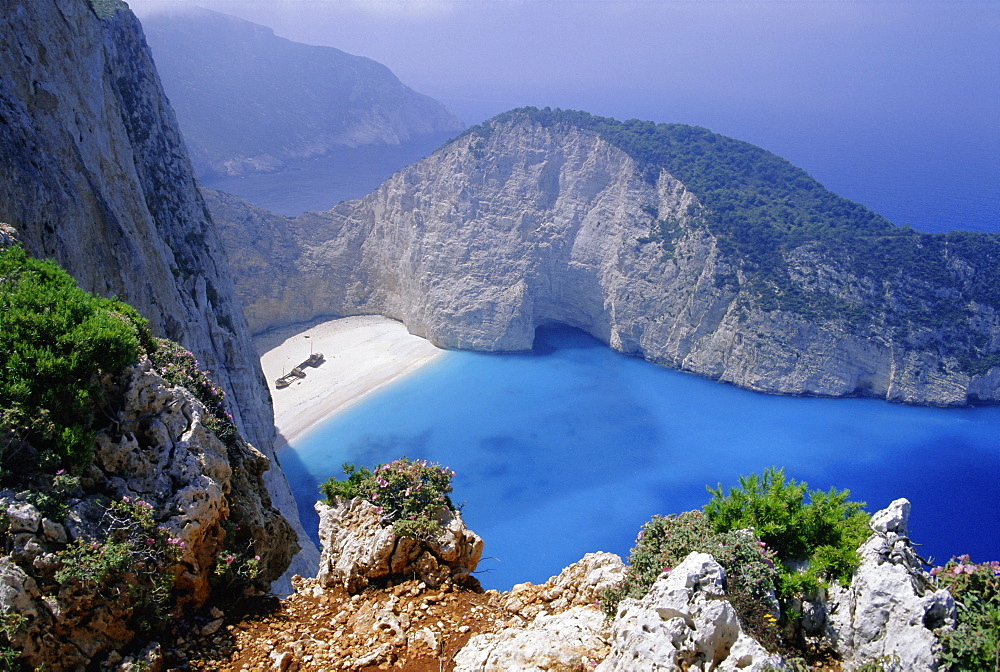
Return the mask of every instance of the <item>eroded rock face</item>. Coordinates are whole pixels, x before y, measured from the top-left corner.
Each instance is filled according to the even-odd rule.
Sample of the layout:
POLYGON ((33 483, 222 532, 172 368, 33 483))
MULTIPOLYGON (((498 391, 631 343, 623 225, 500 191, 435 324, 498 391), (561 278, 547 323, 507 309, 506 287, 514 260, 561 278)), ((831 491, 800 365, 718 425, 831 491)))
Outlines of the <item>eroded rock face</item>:
POLYGON ((906 499, 898 499, 872 517, 873 536, 858 550, 863 559, 848 588, 832 587, 828 601, 828 635, 833 641, 838 652, 847 664, 859 664, 879 657, 898 658, 903 670, 937 670, 940 646, 933 629, 954 625, 956 607, 951 595, 946 589, 936 590, 932 579, 925 571, 909 541, 907 528, 910 504, 906 499))
MULTIPOLYGON (((875 281, 812 243, 776 253, 797 291, 863 306, 871 317, 863 328, 852 327, 840 314, 821 318, 765 307, 741 277, 741 262, 703 221, 706 209, 686 186, 663 170, 651 184, 634 159, 595 133, 570 124, 544 126, 523 118, 489 122, 487 131, 462 136, 428 157, 398 173, 367 197, 289 220, 247 207, 232 197, 210 194, 208 201, 226 244, 240 260, 236 281, 253 332, 326 315, 381 314, 403 321, 410 331, 442 347, 488 351, 529 350, 538 326, 556 322, 583 329, 621 352, 758 391, 787 394, 872 396, 906 403, 963 404, 971 400, 1000 401, 1000 367, 971 374, 956 356, 926 344, 967 339, 969 332, 995 350, 1000 342, 1000 315, 991 307, 963 299, 954 287, 906 277, 875 281), (973 316, 954 337, 922 325, 933 317, 921 311, 922 297, 946 295, 967 308, 973 316), (669 253, 651 238, 658 220, 676 223, 669 253)), ((976 272, 955 261, 957 275, 976 272)))
POLYGON ((320 517, 319 534, 322 550, 317 578, 323 586, 340 586, 355 593, 372 582, 395 578, 404 579, 417 578, 432 587, 450 583, 475 587, 478 583, 472 575, 482 555, 483 540, 466 528, 459 514, 442 507, 436 517, 442 529, 434 542, 394 536, 390 526, 382 525, 380 512, 375 506, 361 498, 338 501, 335 507, 317 501, 316 509, 320 517))
POLYGON ((767 651, 742 631, 735 611, 725 596, 723 588, 724 570, 709 554, 691 553, 683 562, 657 581, 642 600, 624 599, 612 624, 610 655, 596 668, 600 672, 692 669, 697 670, 728 670, 747 669, 770 658, 767 651))
POLYGON ((560 612, 571 607, 582 606, 597 607, 603 591, 615 586, 624 578, 625 566, 620 557, 610 552, 587 553, 581 560, 565 568, 560 574, 537 586, 530 583, 516 584, 502 600, 503 608, 530 620, 542 612, 560 612))
MULTIPOLYGON (((148 319, 154 332, 187 346, 227 392, 232 413, 245 438, 273 460, 274 426, 270 398, 232 281, 226 254, 202 199, 172 111, 163 92, 138 21, 123 3, 100 20, 86 0, 13 0, 0 13, 0 72, 0 173, 0 220, 14 227, 28 252, 38 258, 54 258, 85 290, 126 300, 148 319)), ((274 501, 295 525, 298 520, 294 501, 282 472, 274 468, 264 474, 274 501)))
MULTIPOLYGON (((130 590, 129 572, 163 577, 172 592, 164 610, 193 610, 203 604, 214 590, 212 580, 217 561, 237 547, 259 557, 259 575, 253 583, 263 590, 286 569, 297 548, 295 532, 272 505, 261 476, 268 460, 240 438, 227 447, 205 426, 206 408, 186 390, 169 386, 144 363, 130 368, 111 386, 115 423, 98 433, 94 462, 83 474, 78 490, 55 495, 69 508, 65 519, 50 519, 22 493, 0 492, 8 554, 0 557, 0 612, 26 617, 10 638, 26 665, 54 670, 81 669, 118 656, 116 648, 137 646, 145 634, 143 624, 135 620, 143 594, 130 590), (93 567, 79 579, 58 578, 60 571, 86 562, 67 552, 78 544, 91 545, 94 553, 111 552, 105 545, 113 529, 127 523, 129 514, 114 513, 114 502, 147 508, 157 528, 176 556, 152 550, 128 567, 105 574, 93 567), (234 538, 228 538, 223 524, 228 522, 234 538)), ((139 548, 159 548, 153 536, 137 540, 139 548)))

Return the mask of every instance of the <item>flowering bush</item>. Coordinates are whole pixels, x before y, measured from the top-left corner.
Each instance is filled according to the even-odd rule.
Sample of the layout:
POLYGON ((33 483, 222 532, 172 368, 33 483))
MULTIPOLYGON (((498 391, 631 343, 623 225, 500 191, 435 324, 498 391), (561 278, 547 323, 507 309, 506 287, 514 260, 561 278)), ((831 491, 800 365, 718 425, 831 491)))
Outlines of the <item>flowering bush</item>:
POLYGON ((157 339, 155 348, 151 349, 148 358, 155 371, 159 375, 169 384, 183 387, 193 394, 206 408, 209 415, 203 418, 204 424, 216 434, 226 445, 231 445, 238 435, 232 416, 226 409, 224 390, 209 377, 210 372, 202 369, 192 353, 175 343, 165 339, 157 339))
POLYGON ((345 498, 362 497, 379 508, 385 522, 392 522, 394 535, 418 538, 432 538, 441 527, 434 517, 440 506, 455 510, 448 494, 452 491, 451 482, 454 472, 440 465, 421 460, 413 460, 405 457, 386 464, 379 465, 372 471, 349 464, 342 466, 347 479, 341 482, 332 477, 319 488, 331 506, 337 497, 345 498))
POLYGON ((261 557, 254 554, 251 544, 245 541, 240 533, 240 526, 226 519, 222 524, 225 535, 225 542, 223 550, 217 555, 213 574, 215 584, 230 587, 234 585, 245 585, 250 583, 259 576, 261 557))
POLYGON ((101 522, 105 541, 79 538, 58 554, 61 567, 55 574, 56 581, 65 585, 78 583, 109 598, 115 598, 124 595, 131 599, 134 607, 133 613, 139 624, 147 628, 162 625, 166 618, 172 601, 174 580, 170 568, 178 561, 184 542, 171 536, 167 528, 159 527, 153 517, 153 506, 142 500, 125 497, 119 501, 112 501, 101 522))
POLYGON ((940 586, 948 589, 955 599, 958 606, 958 617, 955 630, 940 630, 938 634, 942 644, 942 662, 946 668, 957 670, 995 670, 1000 656, 1000 562, 972 563, 969 554, 953 558, 943 566, 933 568, 930 573, 935 576, 940 586))

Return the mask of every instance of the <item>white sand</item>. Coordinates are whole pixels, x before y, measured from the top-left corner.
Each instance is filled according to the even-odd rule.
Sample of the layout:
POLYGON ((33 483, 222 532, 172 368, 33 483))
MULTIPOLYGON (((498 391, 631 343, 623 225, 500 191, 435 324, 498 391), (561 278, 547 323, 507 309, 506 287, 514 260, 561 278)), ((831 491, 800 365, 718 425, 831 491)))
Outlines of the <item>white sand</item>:
POLYGON ((279 436, 288 442, 318 422, 343 409, 380 387, 416 370, 433 360, 443 352, 423 338, 409 334, 403 324, 380 316, 360 316, 333 320, 311 325, 298 325, 270 331, 254 338, 274 404, 275 421, 279 436), (324 353, 325 360, 319 367, 303 367, 307 377, 296 380, 288 387, 277 389, 274 381, 308 358, 312 352, 324 353))

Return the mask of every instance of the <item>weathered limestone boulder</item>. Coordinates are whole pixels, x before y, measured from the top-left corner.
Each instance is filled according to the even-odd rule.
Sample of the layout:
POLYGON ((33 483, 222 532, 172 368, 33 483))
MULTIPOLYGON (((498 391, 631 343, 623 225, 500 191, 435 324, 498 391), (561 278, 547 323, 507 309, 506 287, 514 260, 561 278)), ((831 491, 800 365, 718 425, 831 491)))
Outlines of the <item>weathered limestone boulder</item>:
POLYGON ((560 574, 537 586, 530 583, 516 584, 502 601, 504 609, 530 620, 542 612, 550 613, 563 611, 571 607, 582 606, 596 607, 604 590, 617 584, 624 578, 625 566, 620 557, 610 552, 587 553, 581 560, 565 568, 560 574))
POLYGON ((141 362, 107 384, 112 424, 98 433, 93 461, 73 487, 43 493, 0 491, 0 526, 7 555, 0 555, 0 611, 13 626, 7 637, 26 666, 58 671, 91 668, 123 658, 123 653, 150 659, 156 645, 142 639, 147 629, 142 619, 156 609, 178 612, 196 610, 211 596, 216 562, 240 551, 256 557, 257 577, 244 576, 238 584, 264 589, 284 572, 297 549, 295 531, 271 504, 261 474, 268 460, 239 437, 225 445, 205 424, 206 408, 184 388, 173 388, 141 362), (165 580, 169 589, 162 599, 152 598, 145 588, 165 580), (124 554, 125 562, 98 560, 102 554, 124 554), (138 523, 136 511, 149 516, 151 527, 138 523), (51 512, 65 506, 65 517, 51 512))
POLYGON ((272 505, 261 476, 269 461, 251 445, 239 439, 229 448, 202 422, 208 411, 184 388, 169 386, 145 364, 139 364, 123 375, 123 404, 115 427, 98 433, 94 467, 99 469, 110 493, 117 497, 140 498, 152 505, 155 511, 176 512, 162 523, 181 543, 182 563, 191 569, 184 571, 182 579, 188 586, 193 601, 200 605, 210 594, 209 580, 223 537, 221 523, 227 519, 239 528, 240 537, 260 560, 260 586, 265 588, 284 572, 298 548, 295 532, 272 505))
POLYGON ((471 575, 482 556, 483 540, 466 527, 459 514, 444 507, 438 510, 436 518, 442 529, 433 541, 395 536, 390 527, 383 524, 378 508, 361 498, 338 501, 334 507, 318 501, 315 507, 320 516, 319 535, 322 548, 318 579, 323 586, 341 586, 352 592, 360 591, 371 582, 393 578, 418 579, 433 587, 448 583, 478 587, 478 581, 471 575))
POLYGON ((723 587, 724 570, 709 554, 692 552, 683 562, 657 581, 642 600, 624 599, 612 624, 610 655, 597 667, 598 672, 626 671, 631 672, 687 669, 692 670, 730 670, 747 669, 769 659, 769 654, 762 646, 742 631, 735 610, 725 598, 723 587))
POLYGON ((532 671, 539 670, 589 670, 609 652, 609 629, 604 614, 596 607, 602 591, 620 582, 624 574, 624 565, 620 557, 610 553, 600 552, 587 555, 541 585, 518 584, 500 600, 503 609, 516 615, 515 622, 531 621, 525 626, 508 628, 498 633, 487 633, 473 637, 456 656, 456 671, 461 672, 500 672, 510 670, 532 671))
POLYGON ((848 588, 831 587, 828 602, 828 635, 833 641, 838 652, 848 666, 880 657, 898 658, 903 670, 937 670, 940 646, 933 629, 954 624, 956 604, 948 590, 935 590, 931 577, 922 568, 922 564, 910 544, 907 529, 910 504, 906 499, 898 499, 873 516, 871 523, 874 533, 858 550, 863 559, 848 588))
POLYGON ((540 672, 550 670, 582 671, 592 669, 592 664, 604 658, 609 650, 607 626, 603 613, 592 607, 574 607, 557 614, 539 614, 527 628, 511 628, 499 633, 490 633, 474 636, 455 656, 455 672, 540 672))

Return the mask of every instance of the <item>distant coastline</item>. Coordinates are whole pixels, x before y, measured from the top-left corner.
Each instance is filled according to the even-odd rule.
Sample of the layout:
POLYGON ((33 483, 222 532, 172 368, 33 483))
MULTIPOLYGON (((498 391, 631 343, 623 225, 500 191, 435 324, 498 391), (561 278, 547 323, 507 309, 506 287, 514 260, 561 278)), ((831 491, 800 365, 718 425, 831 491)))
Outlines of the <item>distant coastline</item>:
POLYGON ((254 338, 274 406, 275 423, 279 436, 287 442, 381 387, 417 370, 438 358, 444 352, 424 339, 408 333, 404 324, 379 316, 356 316, 322 321, 317 323, 293 325, 269 331, 254 338), (285 388, 277 389, 275 381, 313 353, 322 353, 326 359, 321 365, 304 369, 306 375, 285 388))

